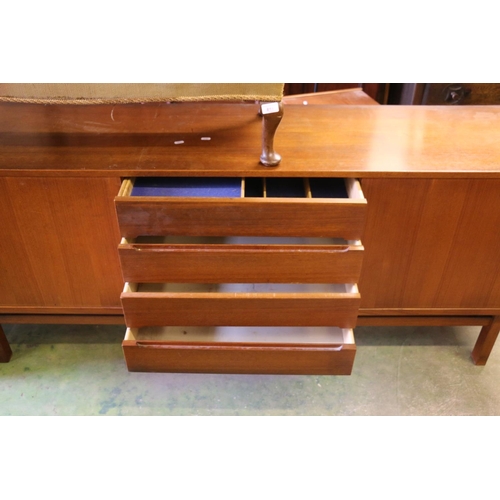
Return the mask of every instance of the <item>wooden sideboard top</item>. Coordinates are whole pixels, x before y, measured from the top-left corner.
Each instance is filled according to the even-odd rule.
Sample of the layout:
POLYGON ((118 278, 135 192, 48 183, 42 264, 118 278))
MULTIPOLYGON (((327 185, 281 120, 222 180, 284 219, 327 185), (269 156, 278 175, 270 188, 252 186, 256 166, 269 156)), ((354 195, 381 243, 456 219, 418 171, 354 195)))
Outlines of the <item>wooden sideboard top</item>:
POLYGON ((283 121, 278 129, 275 144, 283 159, 279 167, 269 168, 259 164, 261 141, 261 122, 256 104, 189 103, 179 104, 152 104, 81 106, 57 106, 2 103, 0 107, 0 176, 35 175, 75 176, 224 175, 322 176, 399 177, 500 177, 500 106, 318 106, 286 105, 283 121))

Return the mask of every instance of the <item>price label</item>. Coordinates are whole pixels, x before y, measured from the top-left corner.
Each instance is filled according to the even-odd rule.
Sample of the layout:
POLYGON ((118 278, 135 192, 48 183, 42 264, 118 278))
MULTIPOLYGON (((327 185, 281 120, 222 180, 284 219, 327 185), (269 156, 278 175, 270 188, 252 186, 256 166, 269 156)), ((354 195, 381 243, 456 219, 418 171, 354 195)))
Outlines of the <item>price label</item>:
POLYGON ((273 102, 271 103, 266 103, 261 105, 261 111, 263 115, 268 114, 279 112, 279 103, 277 102, 273 102))

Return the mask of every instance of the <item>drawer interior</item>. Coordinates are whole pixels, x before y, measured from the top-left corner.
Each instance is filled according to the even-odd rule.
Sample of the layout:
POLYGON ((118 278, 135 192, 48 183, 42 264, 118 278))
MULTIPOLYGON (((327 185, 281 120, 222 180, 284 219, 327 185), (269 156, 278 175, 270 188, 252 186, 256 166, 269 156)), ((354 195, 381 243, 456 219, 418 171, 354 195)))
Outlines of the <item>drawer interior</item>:
POLYGON ((357 182, 351 179, 335 178, 293 178, 281 177, 255 178, 200 177, 145 177, 136 179, 130 193, 131 197, 159 197, 214 198, 318 198, 342 199, 362 197, 353 192, 352 184, 357 182))
POLYGON ((129 328, 126 332, 125 339, 139 342, 144 341, 164 343, 173 342, 242 343, 265 343, 288 344, 348 344, 355 345, 353 330, 334 327, 225 327, 221 326, 207 327, 194 327, 190 326, 184 327, 183 326, 129 328))
POLYGON ((361 246, 361 241, 350 241, 340 238, 290 237, 243 237, 208 237, 186 236, 139 236, 135 238, 122 239, 121 244, 145 245, 253 245, 308 245, 312 246, 325 245, 334 245, 343 247, 348 245, 361 246))
POLYGON ((151 197, 155 196, 164 197, 199 197, 222 198, 238 198, 243 196, 241 179, 235 178, 225 178, 221 177, 214 178, 178 177, 166 177, 154 178, 149 177, 145 178, 137 178, 131 192, 131 196, 142 196, 151 197))
POLYGON ((345 293, 358 294, 358 289, 356 284, 337 284, 281 283, 216 283, 212 284, 200 283, 127 283, 124 288, 124 292, 155 293, 184 293, 188 294, 205 293, 227 293, 250 294, 260 294, 264 293, 273 294, 310 294, 314 293, 325 294, 347 294, 345 293))

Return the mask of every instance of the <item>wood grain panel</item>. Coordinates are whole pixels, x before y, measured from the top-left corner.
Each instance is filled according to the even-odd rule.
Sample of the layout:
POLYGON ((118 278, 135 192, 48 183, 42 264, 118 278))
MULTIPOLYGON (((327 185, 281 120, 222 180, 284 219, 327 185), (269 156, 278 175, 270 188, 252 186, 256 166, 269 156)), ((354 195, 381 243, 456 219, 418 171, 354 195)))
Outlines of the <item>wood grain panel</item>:
POLYGON ((299 293, 293 294, 271 293, 168 293, 124 292, 121 297, 126 323, 128 327, 159 326, 165 325, 176 326, 210 326, 214 325, 237 326, 336 326, 344 328, 353 328, 356 323, 359 300, 359 293, 299 293))
POLYGON ((285 96, 282 101, 284 105, 369 105, 378 105, 377 101, 373 99, 359 88, 352 88, 350 89, 329 91, 325 92, 307 93, 296 95, 285 96))
POLYGON ((107 313, 119 311, 120 305, 121 274, 116 249, 119 235, 113 203, 113 198, 120 186, 120 178, 0 178, 0 212, 2 222, 0 226, 0 304, 5 312, 22 312, 29 308, 42 311, 47 308, 60 312, 67 309, 77 315, 80 308, 97 315, 102 308, 107 313))
POLYGON ((223 283, 227 282, 250 283, 262 281, 277 283, 355 283, 359 279, 364 249, 359 245, 334 245, 330 246, 284 245, 261 246, 243 245, 174 245, 122 244, 119 249, 119 253, 124 281, 135 282, 223 283))
POLYGON ((366 200, 290 199, 204 199, 117 197, 115 201, 121 234, 126 238, 149 235, 155 236, 178 235, 203 236, 286 236, 339 237, 347 239, 360 239, 364 228, 366 200))
POLYGON ((373 314, 375 309, 390 309, 394 312, 398 309, 454 309, 456 313, 472 314, 474 309, 492 312, 500 309, 500 180, 476 179, 463 180, 425 179, 365 179, 363 189, 368 200, 368 209, 366 231, 363 241, 366 251, 360 283, 362 306, 373 314))
POLYGON ((385 177, 393 175, 438 177, 443 176, 470 177, 471 172, 499 177, 500 173, 500 106, 287 106, 274 143, 283 160, 278 168, 269 168, 259 164, 262 125, 255 105, 193 105, 62 106, 42 106, 0 103, 0 163, 4 175, 94 175, 109 176, 111 172, 121 176, 201 175, 262 176, 326 176, 372 176, 385 177), (205 135, 211 136, 210 142, 200 140, 205 135), (174 143, 179 140, 185 141, 181 146, 174 143))
POLYGON ((165 345, 141 345, 134 341, 123 341, 123 349, 128 371, 152 372, 229 373, 256 374, 351 375, 356 351, 355 345, 344 345, 340 351, 336 347, 328 346, 309 347, 298 345, 267 345, 263 346, 247 345, 207 345, 201 344, 181 345, 177 344, 165 345))

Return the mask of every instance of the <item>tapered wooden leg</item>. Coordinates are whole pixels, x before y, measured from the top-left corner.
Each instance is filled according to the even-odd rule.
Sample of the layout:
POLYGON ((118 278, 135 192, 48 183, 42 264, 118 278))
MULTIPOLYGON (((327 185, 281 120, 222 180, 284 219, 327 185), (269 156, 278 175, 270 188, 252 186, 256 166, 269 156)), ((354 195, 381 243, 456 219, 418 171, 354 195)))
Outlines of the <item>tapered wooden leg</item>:
POLYGON ((5 363, 9 361, 11 357, 12 353, 12 351, 9 344, 4 332, 1 326, 0 327, 0 362, 5 363))
POLYGON ((496 316, 489 325, 484 326, 481 330, 478 339, 472 352, 472 358, 475 365, 485 365, 491 352, 500 331, 500 316, 496 316))
POLYGON ((276 166, 281 162, 281 157, 274 149, 274 139, 276 131, 283 117, 283 107, 281 102, 269 103, 261 104, 261 114, 263 118, 262 141, 262 153, 260 159, 261 163, 266 166, 276 166))

